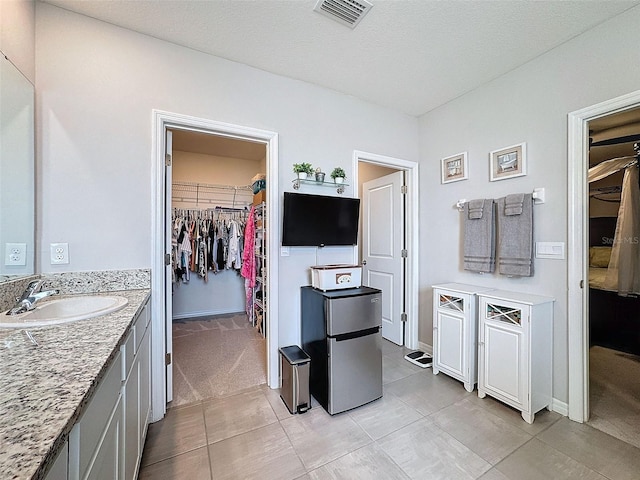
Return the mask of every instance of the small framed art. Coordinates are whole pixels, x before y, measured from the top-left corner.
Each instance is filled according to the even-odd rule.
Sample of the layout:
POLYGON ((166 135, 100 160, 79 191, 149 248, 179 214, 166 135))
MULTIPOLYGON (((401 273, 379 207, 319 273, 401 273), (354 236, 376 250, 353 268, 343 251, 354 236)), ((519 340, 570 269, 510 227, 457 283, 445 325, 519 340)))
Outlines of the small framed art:
POLYGON ((526 142, 512 146, 503 148, 490 152, 490 181, 494 181, 526 175, 526 142))
POLYGON ((467 179, 468 175, 467 152, 462 153, 441 159, 441 183, 444 184, 467 179))

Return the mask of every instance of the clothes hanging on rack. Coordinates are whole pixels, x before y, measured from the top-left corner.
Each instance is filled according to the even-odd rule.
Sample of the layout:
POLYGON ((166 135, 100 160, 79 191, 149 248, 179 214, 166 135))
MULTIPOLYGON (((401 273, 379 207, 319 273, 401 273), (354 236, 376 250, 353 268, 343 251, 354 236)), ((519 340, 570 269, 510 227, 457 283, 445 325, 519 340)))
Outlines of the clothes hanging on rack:
POLYGON ((195 273, 206 281, 210 272, 216 273, 226 269, 232 269, 239 270, 242 265, 242 258, 243 244, 242 237, 249 211, 243 209, 217 208, 204 210, 182 209, 174 208, 172 212, 172 255, 173 277, 174 282, 189 283, 191 273, 195 273))

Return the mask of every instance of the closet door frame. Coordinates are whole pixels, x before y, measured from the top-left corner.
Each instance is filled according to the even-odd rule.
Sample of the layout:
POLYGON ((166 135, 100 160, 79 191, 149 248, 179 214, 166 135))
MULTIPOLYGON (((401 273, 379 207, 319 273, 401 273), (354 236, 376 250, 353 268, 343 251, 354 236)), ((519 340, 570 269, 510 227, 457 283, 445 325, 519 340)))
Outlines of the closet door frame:
POLYGON ((588 292, 588 147, 588 123, 592 120, 640 107, 640 90, 633 92, 568 114, 568 214, 568 243, 570 247, 568 259, 568 289, 567 300, 569 388, 568 404, 560 405, 555 401, 553 410, 568 415, 570 419, 581 423, 589 420, 589 329, 588 292))
MULTIPOLYGON (((266 167, 269 186, 267 190, 267 218, 279 218, 278 185, 278 133, 237 125, 153 109, 152 113, 153 135, 152 162, 152 228, 151 269, 152 298, 152 422, 161 420, 165 416, 167 403, 166 388, 166 344, 168 339, 165 309, 165 275, 166 269, 164 264, 165 250, 165 199, 171 190, 165 183, 165 133, 168 129, 190 131, 261 143, 266 146, 266 167)), ((279 388, 278 341, 278 298, 273 281, 269 281, 267 287, 267 297, 269 301, 267 305, 267 382, 270 388, 279 388)), ((270 229, 267 247, 267 271, 270 279, 278 279, 278 246, 280 242, 280 232, 276 229, 270 229)))

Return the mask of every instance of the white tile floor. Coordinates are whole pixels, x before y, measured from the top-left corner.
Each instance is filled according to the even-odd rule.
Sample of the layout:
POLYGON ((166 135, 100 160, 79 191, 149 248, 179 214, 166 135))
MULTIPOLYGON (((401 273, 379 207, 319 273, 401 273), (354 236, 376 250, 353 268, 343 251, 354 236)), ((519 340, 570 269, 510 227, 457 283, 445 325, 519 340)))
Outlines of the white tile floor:
POLYGON ((451 479, 517 480, 538 479, 640 479, 640 449, 584 424, 575 423, 555 413, 542 411, 531 425, 524 423, 518 412, 490 398, 478 399, 476 392, 468 393, 460 383, 442 374, 434 376, 431 369, 422 369, 403 360, 404 350, 385 341, 384 351, 384 396, 380 400, 346 413, 330 416, 316 402, 310 412, 291 416, 276 392, 263 385, 223 398, 212 399, 170 409, 165 419, 150 426, 140 478, 159 480, 182 479, 192 480, 243 479, 451 479))

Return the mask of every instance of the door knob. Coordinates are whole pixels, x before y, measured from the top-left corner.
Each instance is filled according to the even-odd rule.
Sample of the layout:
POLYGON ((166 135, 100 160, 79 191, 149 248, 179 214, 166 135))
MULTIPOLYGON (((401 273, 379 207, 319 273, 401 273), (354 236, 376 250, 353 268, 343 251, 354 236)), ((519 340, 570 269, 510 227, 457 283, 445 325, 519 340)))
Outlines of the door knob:
POLYGON ((366 265, 367 263, 366 259, 365 261, 364 259, 362 262, 362 265, 366 265))

